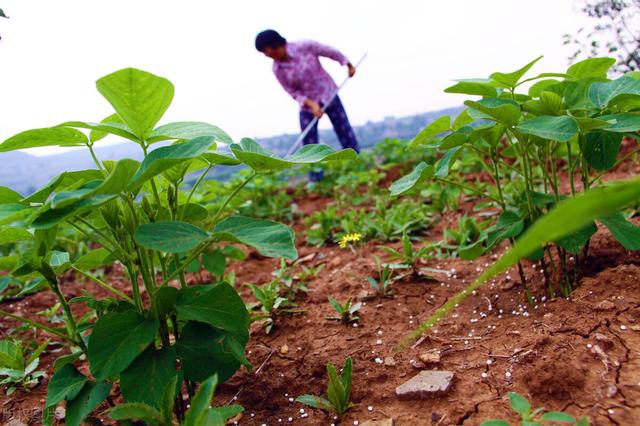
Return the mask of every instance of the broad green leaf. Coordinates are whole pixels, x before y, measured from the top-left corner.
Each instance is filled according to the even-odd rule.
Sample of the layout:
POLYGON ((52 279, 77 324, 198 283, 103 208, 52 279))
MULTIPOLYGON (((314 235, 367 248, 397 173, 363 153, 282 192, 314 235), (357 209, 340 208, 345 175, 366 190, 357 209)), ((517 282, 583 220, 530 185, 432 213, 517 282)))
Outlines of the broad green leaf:
POLYGON ((233 216, 227 218, 215 225, 213 237, 219 240, 242 243, 254 248, 263 255, 271 257, 280 257, 288 259, 293 259, 297 258, 297 253, 294 241, 294 235, 292 230, 288 226, 275 222, 242 216, 233 216))
POLYGON ((304 404, 314 408, 319 409, 325 410, 330 412, 334 411, 334 407, 330 401, 322 397, 306 394, 296 398, 296 402, 304 404))
POLYGON ((472 123, 476 120, 475 119, 469 115, 468 109, 465 109, 455 118, 451 126, 453 130, 459 130, 459 129, 472 123))
POLYGON ((206 220, 209 216, 209 211, 203 205, 195 203, 190 203, 186 205, 181 205, 178 209, 178 216, 181 216, 183 221, 194 222, 200 222, 206 220))
POLYGON ((111 389, 112 384, 104 381, 97 384, 93 382, 86 382, 78 395, 72 400, 67 402, 66 411, 65 424, 68 426, 80 426, 85 418, 105 400, 111 389))
POLYGON ((205 136, 192 139, 185 142, 159 148, 152 151, 145 157, 138 170, 129 183, 129 189, 133 189, 148 180, 156 176, 164 171, 181 163, 197 157, 206 152, 213 143, 213 138, 209 136, 205 136))
POLYGON ((144 351, 155 338, 159 325, 158 319, 152 317, 146 318, 134 311, 126 311, 121 313, 108 313, 97 321, 89 338, 88 347, 88 356, 92 375, 98 380, 102 380, 115 376, 127 368, 136 357, 144 351))
POLYGON ((592 222, 583 228, 576 231, 557 240, 556 239, 556 244, 570 253, 577 254, 597 231, 596 225, 592 222))
POLYGON ((624 113, 622 114, 617 114, 601 116, 597 118, 601 120, 606 120, 609 124, 602 127, 602 129, 611 132, 619 132, 623 133, 628 132, 637 132, 640 128, 640 113, 624 113))
POLYGON ((7 338, 0 340, 0 367, 5 368, 17 370, 23 368, 23 353, 21 344, 17 341, 7 338))
POLYGON ((504 239, 517 237, 523 231, 525 223, 523 219, 521 219, 519 215, 510 211, 505 211, 500 216, 494 226, 488 230, 487 247, 490 248, 504 239))
POLYGON ((111 408, 107 411, 112 419, 117 421, 134 420, 141 420, 152 425, 159 425, 163 424, 164 419, 160 411, 155 408, 143 403, 124 403, 111 408))
POLYGON ((75 216, 111 201, 116 198, 116 195, 97 195, 85 200, 79 201, 66 207, 59 209, 52 209, 46 210, 42 213, 38 214, 31 224, 35 229, 47 229, 56 225, 72 216, 75 216))
POLYGON ((457 158, 456 154, 460 151, 461 147, 456 147, 458 148, 453 148, 446 151, 444 155, 437 163, 435 167, 434 176, 440 178, 444 178, 448 176, 450 167, 457 158))
POLYGON ((498 93, 496 85, 494 81, 490 79, 464 79, 462 80, 457 80, 457 83, 444 90, 445 93, 454 93, 476 95, 486 97, 495 97, 498 93))
POLYGON ((158 409, 161 409, 161 404, 167 384, 178 373, 174 366, 177 356, 175 349, 172 347, 168 347, 158 350, 150 346, 131 363, 120 375, 120 384, 123 397, 128 402, 141 402, 158 409))
POLYGON ((102 184, 102 180, 95 180, 88 182, 76 189, 67 191, 61 191, 55 194, 50 203, 51 209, 61 209, 71 205, 85 198, 94 192, 96 188, 102 184))
POLYGON ((548 412, 543 414, 541 420, 546 421, 560 422, 571 423, 575 423, 576 419, 572 416, 568 414, 561 412, 548 412))
POLYGON ((413 171, 394 182, 389 187, 389 191, 392 196, 396 196, 406 192, 415 187, 419 183, 433 176, 434 171, 434 167, 424 162, 420 162, 414 169, 413 171))
POLYGON ((221 276, 224 274, 226 267, 226 258, 223 253, 219 250, 214 250, 206 252, 202 255, 202 263, 205 269, 212 274, 217 276, 221 276))
POLYGON ((419 132, 414 139, 410 142, 409 147, 414 147, 418 145, 423 145, 428 144, 434 141, 436 137, 446 131, 450 130, 451 126, 451 120, 450 116, 447 115, 439 117, 430 123, 419 132))
POLYGON ((573 117, 579 125, 580 131, 584 133, 595 130, 600 129, 611 124, 611 123, 600 118, 578 117, 573 117))
POLYGON ((22 200, 23 196, 17 192, 8 187, 0 186, 0 204, 12 203, 16 203, 22 200))
POLYGON ((0 225, 5 224, 11 223, 22 218, 26 217, 32 210, 31 208, 23 204, 13 203, 9 203, 7 204, 0 204, 0 225))
POLYGON ((224 330, 245 332, 249 322, 249 315, 244 303, 234 288, 224 282, 211 285, 198 285, 179 290, 176 300, 176 309, 180 320, 190 320, 203 322, 224 330))
POLYGON ((138 138, 145 139, 163 115, 173 99, 174 91, 173 85, 169 80, 138 69, 126 68, 103 77, 96 81, 96 86, 98 90, 109 102, 118 114, 138 138))
POLYGON ((520 107, 515 101, 497 98, 486 98, 476 102, 472 101, 465 101, 464 104, 471 108, 468 114, 477 119, 488 119, 499 122, 508 126, 512 126, 517 123, 521 115, 520 107), (474 114, 475 110, 480 112, 483 114, 474 114))
POLYGON ((5 152, 20 149, 51 146, 61 146, 65 147, 74 146, 81 146, 88 142, 87 137, 80 131, 66 127, 52 127, 48 128, 33 129, 25 131, 11 137, 0 144, 0 152, 5 152))
POLYGON ((475 129, 469 126, 465 126, 449 134, 443 138, 438 148, 441 150, 446 150, 458 147, 470 141, 470 137, 475 129))
POLYGON ((99 248, 90 251, 85 254, 77 259, 73 264, 74 267, 84 271, 88 271, 104 266, 107 262, 110 252, 103 248, 99 248))
POLYGON ((195 248, 209 238, 209 233, 196 226, 185 222, 171 221, 162 221, 152 223, 144 224, 138 227, 135 233, 134 238, 137 243, 146 248, 171 253, 181 253, 186 252, 195 248))
POLYGON ((528 91, 529 96, 534 98, 539 97, 542 91, 546 91, 550 88, 557 85, 561 81, 554 79, 544 79, 546 80, 541 80, 537 82, 530 87, 528 91))
POLYGON ((531 67, 543 57, 539 55, 539 57, 530 62, 523 67, 513 72, 507 73, 496 72, 490 75, 491 78, 501 86, 507 88, 512 88, 516 87, 518 82, 531 67))
MULTIPOLYGON (((99 123, 80 121, 68 121, 58 126, 62 128, 71 127, 91 130, 90 135, 99 140, 106 136, 107 134, 111 134, 122 137, 137 143, 140 143, 140 138, 133 134, 131 129, 126 124, 118 122, 103 122, 99 123)), ((117 119, 119 120, 119 116, 116 115, 117 119)))
POLYGON ((589 111, 597 109, 597 106, 591 101, 590 94, 591 86, 598 80, 592 79, 581 79, 574 81, 567 81, 563 82, 564 88, 563 93, 564 99, 568 109, 573 111, 574 110, 582 111, 584 110, 589 111))
POLYGON ((614 166, 619 152, 623 136, 621 133, 615 133, 602 131, 591 132, 586 134, 586 141, 583 150, 583 154, 588 164, 597 170, 604 171, 608 170, 614 166))
POLYGON ((399 344, 404 347, 434 325, 463 300, 488 280, 514 265, 521 259, 539 250, 542 246, 571 234, 585 227, 595 220, 612 214, 631 202, 636 202, 640 197, 640 177, 610 184, 609 186, 595 188, 579 195, 563 201, 547 214, 536 221, 518 240, 514 246, 485 271, 470 285, 459 293, 453 296, 428 319, 424 322, 405 339, 399 344))
POLYGON ((248 332, 243 337, 233 332, 227 332, 216 329, 207 324, 193 321, 187 323, 175 345, 177 353, 182 362, 185 379, 200 382, 205 380, 213 374, 217 374, 222 382, 228 379, 239 369, 241 364, 229 350, 227 340, 234 339, 239 339, 241 345, 246 345, 248 338, 248 332))
POLYGON ((198 391, 191 401, 191 405, 185 416, 183 426, 201 426, 210 425, 207 421, 213 395, 218 383, 218 379, 217 375, 213 375, 202 383, 198 391))
POLYGON ((640 81, 628 76, 624 76, 615 80, 606 82, 596 82, 592 84, 589 90, 589 98, 594 104, 601 108, 605 107, 617 97, 621 95, 640 95, 640 81))
POLYGON ((575 79, 591 78, 600 79, 606 79, 608 70, 614 65, 616 61, 615 58, 599 57, 597 58, 589 58, 571 65, 567 70, 568 75, 575 79))
POLYGON ((167 286, 163 286, 156 290, 155 294, 153 295, 152 312, 160 318, 170 314, 170 313, 174 311, 178 293, 178 289, 171 287, 167 286))
POLYGON ((66 265, 70 262, 70 257, 68 252, 64 252, 53 250, 47 255, 48 262, 51 267, 56 268, 61 266, 66 265))
MULTIPOLYGON (((104 131, 96 130, 91 130, 89 136, 90 143, 94 143, 106 137, 109 133, 104 131)), ((101 123, 109 125, 109 123, 113 123, 117 125, 124 125, 122 119, 115 113, 101 120, 101 123)), ((130 133, 130 129, 127 128, 127 132, 130 133)))
POLYGON ((284 159, 292 164, 311 164, 328 161, 353 160, 357 158, 357 153, 351 149, 346 149, 337 151, 328 145, 322 144, 313 144, 303 146, 290 156, 284 159))
POLYGON ((224 420, 227 420, 232 418, 243 412, 244 412, 244 408, 240 405, 234 404, 235 405, 230 405, 215 407, 211 408, 210 411, 214 412, 224 420))
POLYGON ((24 228, 12 227, 0 227, 0 245, 21 241, 33 239, 33 235, 24 228))
POLYGON ((611 215, 599 218, 599 221, 606 226, 617 241, 620 242, 623 247, 628 250, 640 250, 640 227, 628 221, 622 213, 617 212, 611 215))
POLYGON ((531 410, 531 406, 527 400, 519 394, 515 392, 508 392, 508 396, 511 408, 515 411, 520 414, 528 414, 531 410))
POLYGON ((191 139, 203 136, 209 136, 213 138, 215 142, 220 142, 228 145, 234 142, 229 135, 217 126, 202 122, 175 122, 164 125, 158 127, 152 131, 148 139, 149 142, 154 142, 171 139, 191 139))
POLYGON ((219 152, 206 152, 199 157, 204 160, 210 165, 214 166, 215 165, 228 165, 230 166, 242 164, 239 160, 229 155, 219 152))
POLYGON ((82 374, 71 364, 66 364, 54 374, 49 383, 47 389, 47 397, 45 407, 51 407, 56 405, 63 400, 74 400, 88 380, 88 378, 82 374))
POLYGON ((115 164, 115 166, 104 180, 99 187, 95 188, 92 194, 98 195, 107 194, 118 194, 123 191, 124 191, 132 177, 133 177, 140 166, 140 162, 130 159, 122 159, 115 164))
POLYGON ((578 132, 578 126, 575 120, 568 116, 540 116, 520 123, 516 128, 522 133, 536 136, 545 139, 566 142, 575 136, 578 132))

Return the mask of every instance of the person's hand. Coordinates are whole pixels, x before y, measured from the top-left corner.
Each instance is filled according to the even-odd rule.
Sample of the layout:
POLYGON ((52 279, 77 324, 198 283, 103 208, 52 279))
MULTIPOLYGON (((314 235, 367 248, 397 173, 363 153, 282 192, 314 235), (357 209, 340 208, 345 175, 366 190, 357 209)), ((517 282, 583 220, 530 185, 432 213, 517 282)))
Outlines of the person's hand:
POLYGON ((356 68, 350 63, 347 64, 348 69, 348 73, 349 77, 353 77, 354 76, 356 72, 356 68))
POLYGON ((319 104, 319 103, 311 99, 306 99, 305 104, 311 111, 314 116, 318 118, 321 118, 323 114, 322 108, 319 104))

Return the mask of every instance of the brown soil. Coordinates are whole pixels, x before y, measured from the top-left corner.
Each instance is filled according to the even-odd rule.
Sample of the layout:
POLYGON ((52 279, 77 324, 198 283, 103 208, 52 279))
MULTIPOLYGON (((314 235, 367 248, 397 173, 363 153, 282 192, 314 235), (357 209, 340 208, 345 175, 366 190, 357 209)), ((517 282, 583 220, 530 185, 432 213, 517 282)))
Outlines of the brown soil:
MULTIPOLYGON (((298 235, 299 254, 305 266, 327 264, 317 278, 307 283, 310 293, 300 294, 296 303, 307 313, 281 317, 269 336, 254 323, 247 351, 255 370, 249 374, 244 368, 217 390, 216 405, 234 400, 246 408, 239 425, 285 424, 328 425, 335 422, 330 415, 289 400, 305 393, 323 395, 326 385, 326 363, 340 365, 350 355, 354 362, 352 400, 357 404, 340 424, 362 423, 367 420, 393 418, 396 425, 477 425, 490 417, 517 421, 508 408, 507 391, 518 391, 536 406, 565 411, 575 416, 589 416, 594 425, 640 425, 640 253, 626 252, 605 229, 600 229, 591 242, 586 275, 569 299, 546 300, 539 264, 524 263, 537 304, 527 305, 515 271, 508 272, 488 283, 451 313, 417 345, 395 353, 394 348, 412 330, 452 296, 471 282, 504 248, 471 262, 454 259, 426 261, 423 266, 447 270, 451 273, 435 275, 436 280, 408 278, 394 284, 393 298, 371 298, 366 277, 376 274, 372 255, 386 256, 375 241, 352 250, 332 247, 312 248, 304 246, 302 235, 298 235), (428 368, 455 371, 454 387, 447 395, 424 401, 400 401, 395 397, 394 388, 415 375, 419 354, 438 351, 442 362, 428 368), (341 300, 365 298, 357 327, 324 319, 334 313, 326 300, 329 295, 341 300)), ((29 392, 19 390, 11 397, 0 396, 0 421, 17 418, 30 424, 40 424, 40 410, 46 396, 46 380, 29 392)), ((249 282, 261 284, 268 282, 279 261, 252 254, 247 261, 232 265, 239 283, 249 282)), ((55 304, 54 295, 45 291, 17 300, 3 302, 1 308, 37 319, 36 313, 55 304)), ((105 290, 67 275, 62 289, 68 297, 80 295, 82 288, 106 297, 105 290)), ((330 202, 323 197, 296 201, 307 214, 330 202)), ((109 282, 124 289, 122 271, 115 267, 109 271, 109 282)), ((51 364, 61 353, 45 353, 40 364, 51 374, 51 364)), ((427 234, 431 240, 461 212, 442 221, 427 234)), ((3 336, 18 324, 3 318, 0 327, 3 336)), ((461 202, 461 211, 470 211, 476 200, 471 199, 461 202)), ((240 290, 246 301, 254 301, 245 287, 240 290)), ((635 168, 616 172, 628 176, 635 168)), ((97 416, 107 423, 106 415, 97 416)))

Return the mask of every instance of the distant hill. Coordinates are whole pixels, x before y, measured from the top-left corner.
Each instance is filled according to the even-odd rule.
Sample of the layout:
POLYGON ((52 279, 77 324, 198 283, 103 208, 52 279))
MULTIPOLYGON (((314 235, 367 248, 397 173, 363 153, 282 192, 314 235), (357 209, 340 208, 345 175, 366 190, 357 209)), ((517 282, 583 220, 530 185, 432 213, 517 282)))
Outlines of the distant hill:
MULTIPOLYGON (((48 156, 38 157, 19 151, 0 153, 0 186, 7 186, 26 196, 45 184, 53 177, 64 171, 69 171, 96 168, 87 150, 79 150, 70 152, 48 156)), ((386 138, 412 139, 424 126, 443 115, 455 115, 461 111, 463 107, 456 107, 404 117, 388 117, 383 120, 374 122, 370 121, 354 128, 362 148, 368 148, 386 138)), ((96 155, 102 160, 118 160, 123 158, 142 159, 142 153, 139 147, 133 143, 120 144, 96 148, 96 155)), ((299 134, 284 134, 271 137, 257 139, 260 144, 280 155, 284 155, 297 138, 299 134)), ((321 142, 339 147, 334 130, 321 130, 320 135, 321 142)), ((235 169, 227 167, 214 170, 210 177, 221 179, 228 177, 235 169)))

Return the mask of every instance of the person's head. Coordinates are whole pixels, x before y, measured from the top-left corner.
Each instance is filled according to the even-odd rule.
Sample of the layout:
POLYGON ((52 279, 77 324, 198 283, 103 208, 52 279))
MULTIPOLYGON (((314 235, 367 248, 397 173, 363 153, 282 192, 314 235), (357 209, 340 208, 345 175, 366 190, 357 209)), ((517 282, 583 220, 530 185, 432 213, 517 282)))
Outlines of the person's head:
POLYGON ((286 39, 280 35, 276 30, 269 29, 259 33, 256 37, 255 44, 256 49, 261 52, 266 56, 276 61, 283 61, 286 57, 286 39))

